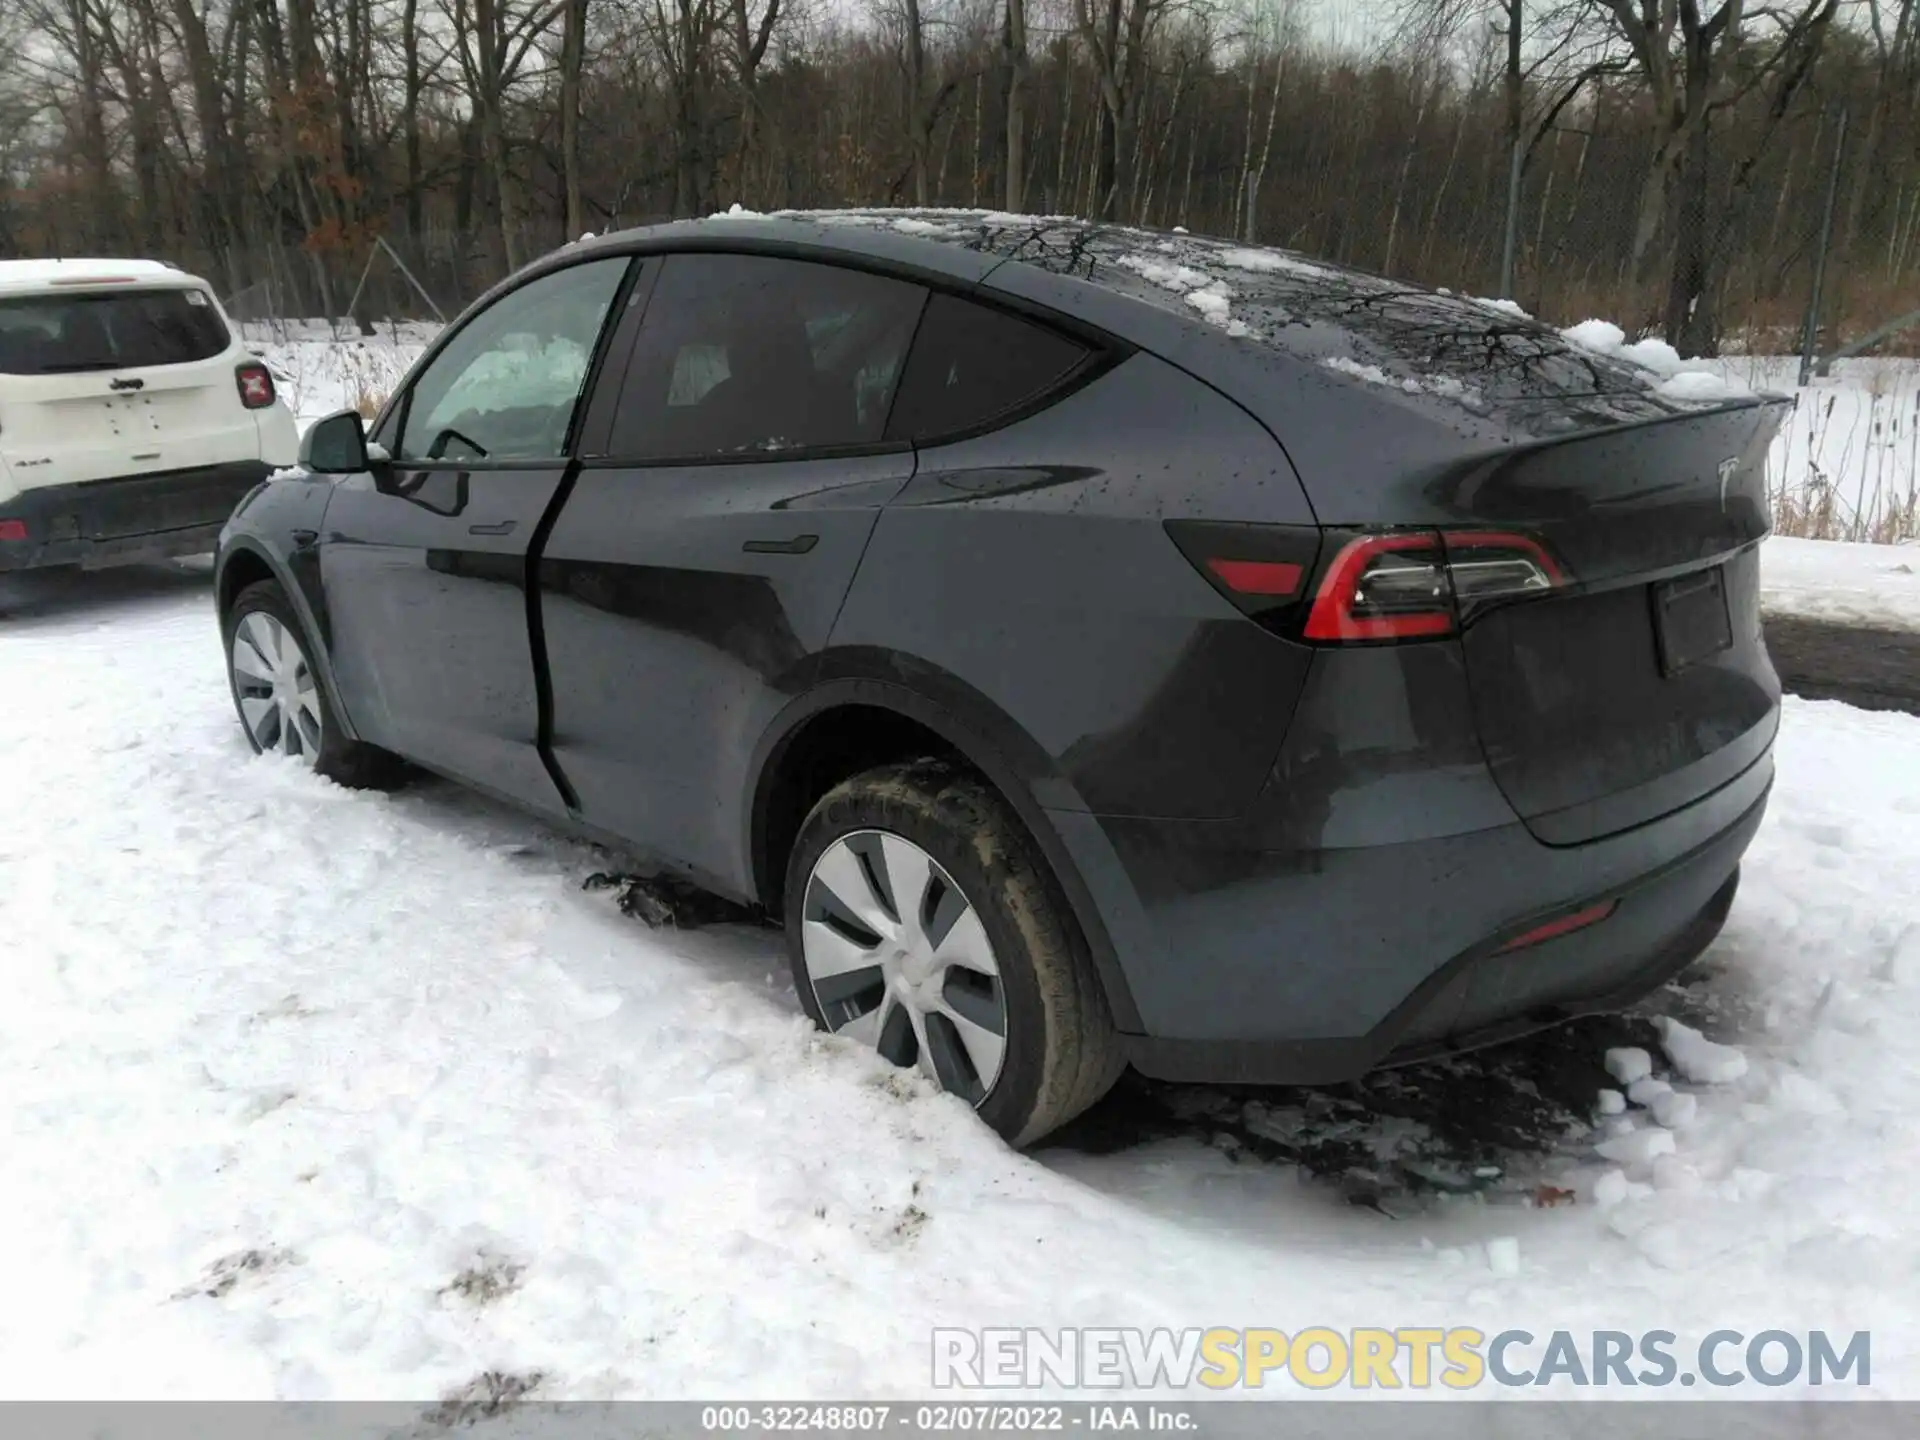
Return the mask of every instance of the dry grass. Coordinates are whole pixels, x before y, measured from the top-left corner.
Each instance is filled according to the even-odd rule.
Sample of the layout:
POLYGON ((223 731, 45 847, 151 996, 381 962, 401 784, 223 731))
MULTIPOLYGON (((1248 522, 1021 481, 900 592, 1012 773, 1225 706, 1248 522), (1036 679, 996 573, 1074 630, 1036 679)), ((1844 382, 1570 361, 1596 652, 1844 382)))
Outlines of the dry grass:
POLYGON ((1805 474, 1793 479, 1780 478, 1771 496, 1776 532, 1793 537, 1874 543, 1900 543, 1920 537, 1920 390, 1900 388, 1893 367, 1877 367, 1852 397, 1817 388, 1804 393, 1783 434, 1790 454, 1807 456, 1805 474))
POLYGON ((389 396, 389 391, 370 384, 363 377, 357 382, 352 402, 353 407, 369 425, 384 406, 389 396))

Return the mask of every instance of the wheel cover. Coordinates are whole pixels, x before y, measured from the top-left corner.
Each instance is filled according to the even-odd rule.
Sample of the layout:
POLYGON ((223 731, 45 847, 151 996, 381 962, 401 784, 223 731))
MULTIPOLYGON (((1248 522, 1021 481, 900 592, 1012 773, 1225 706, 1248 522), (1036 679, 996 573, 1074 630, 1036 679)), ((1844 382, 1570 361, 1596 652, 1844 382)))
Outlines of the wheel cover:
POLYGON ((1004 992, 994 949, 969 898, 924 849, 891 831, 863 830, 838 838, 818 858, 806 885, 801 931, 802 955, 814 995, 828 1028, 871 1047, 899 1066, 915 1066, 946 1090, 979 1105, 999 1078, 1006 1048, 1007 1020, 1004 992))
POLYGON ((245 729, 257 751, 282 753, 297 758, 310 768, 317 764, 324 730, 323 712, 315 677, 298 639, 277 619, 264 611, 249 611, 236 626, 229 655, 232 681, 245 729))

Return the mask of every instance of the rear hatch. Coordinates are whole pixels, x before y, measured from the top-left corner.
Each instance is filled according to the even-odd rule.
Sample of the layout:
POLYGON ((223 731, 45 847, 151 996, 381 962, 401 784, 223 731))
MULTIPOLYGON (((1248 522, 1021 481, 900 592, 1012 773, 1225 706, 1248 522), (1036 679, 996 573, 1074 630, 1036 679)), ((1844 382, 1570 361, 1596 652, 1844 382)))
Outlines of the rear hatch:
POLYGON ((140 285, 45 290, 0 296, 0 456, 17 488, 28 489, 187 469, 259 457, 259 434, 253 414, 241 404, 236 385, 233 339, 210 296, 196 285, 140 285))
MULTIPOLYGON (((1378 549, 1383 585, 1424 584, 1434 546, 1444 544, 1455 594, 1476 566, 1497 581, 1528 546, 1545 547, 1553 584, 1471 604, 1385 639, 1462 645, 1481 745, 1498 785, 1538 839, 1571 845, 1629 828, 1684 806, 1735 777, 1766 751, 1775 727, 1779 686, 1760 636, 1757 550, 1769 527, 1763 463, 1786 402, 1746 397, 1703 403, 1698 385, 1670 386, 1643 359, 1678 370, 1678 357, 1656 345, 1624 350, 1611 326, 1584 327, 1600 354, 1505 304, 1426 290, 1265 248, 1070 222, 986 219, 966 230, 972 242, 1036 269, 1090 283, 1181 318, 1174 328, 1103 310, 1107 322, 1235 397, 1282 442, 1321 526, 1340 544, 1321 546, 1322 590, 1352 544, 1378 549)), ((1313 635, 1308 638, 1382 643, 1365 625, 1313 635)), ((1011 268, 993 284, 1016 294, 1025 282, 1011 268)))
POLYGON ((1514 529, 1537 538, 1563 569, 1561 589, 1463 615, 1462 637, 1478 730, 1496 782, 1539 839, 1569 845, 1616 832, 1684 806, 1733 779, 1763 754, 1773 737, 1780 689, 1761 635, 1758 546, 1768 527, 1763 464, 1781 412, 1771 404, 1754 404, 1634 426, 1519 452, 1492 468, 1463 500, 1469 528, 1514 529))

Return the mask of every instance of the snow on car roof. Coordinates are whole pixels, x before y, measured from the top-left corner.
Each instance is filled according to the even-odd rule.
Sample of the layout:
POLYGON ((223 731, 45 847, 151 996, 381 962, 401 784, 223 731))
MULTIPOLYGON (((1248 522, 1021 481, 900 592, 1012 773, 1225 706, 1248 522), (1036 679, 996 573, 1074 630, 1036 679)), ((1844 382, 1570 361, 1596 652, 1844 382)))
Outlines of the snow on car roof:
POLYGON ((55 285, 79 286, 120 282, 172 281, 177 283, 198 282, 184 271, 163 262, 145 259, 86 258, 0 260, 0 292, 39 291, 55 285))
MULTIPOLYGON (((1233 339, 1322 366, 1341 376, 1451 409, 1518 419, 1524 409, 1545 405, 1559 412, 1571 398, 1603 420, 1646 419, 1672 410, 1679 397, 1654 392, 1663 375, 1635 363, 1636 355, 1579 346, 1510 302, 1483 300, 1362 272, 1281 249, 1175 231, 1158 231, 1072 217, 1020 215, 986 210, 874 209, 833 211, 783 211, 761 218, 864 227, 964 248, 1079 280, 1211 325, 1233 339)), ((1557 412, 1534 417, 1554 429, 1570 417, 1557 412)))

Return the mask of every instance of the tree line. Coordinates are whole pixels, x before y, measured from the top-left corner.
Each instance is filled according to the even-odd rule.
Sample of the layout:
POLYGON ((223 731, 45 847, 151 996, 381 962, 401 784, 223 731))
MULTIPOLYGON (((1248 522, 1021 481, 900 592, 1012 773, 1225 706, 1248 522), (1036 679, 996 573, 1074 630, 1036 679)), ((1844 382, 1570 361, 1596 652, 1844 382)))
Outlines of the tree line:
POLYGON ((1341 0, 0 0, 0 252, 162 255, 289 313, 331 315, 420 304, 399 266, 448 307, 579 233, 719 210, 882 204, 1068 213, 1243 236, 1405 278, 1512 297, 1556 319, 1604 315, 1703 355, 1731 342, 1774 346, 1798 324, 1825 231, 1832 333, 1859 333, 1920 299, 1920 0, 1373 0, 1364 7, 1341 0))

